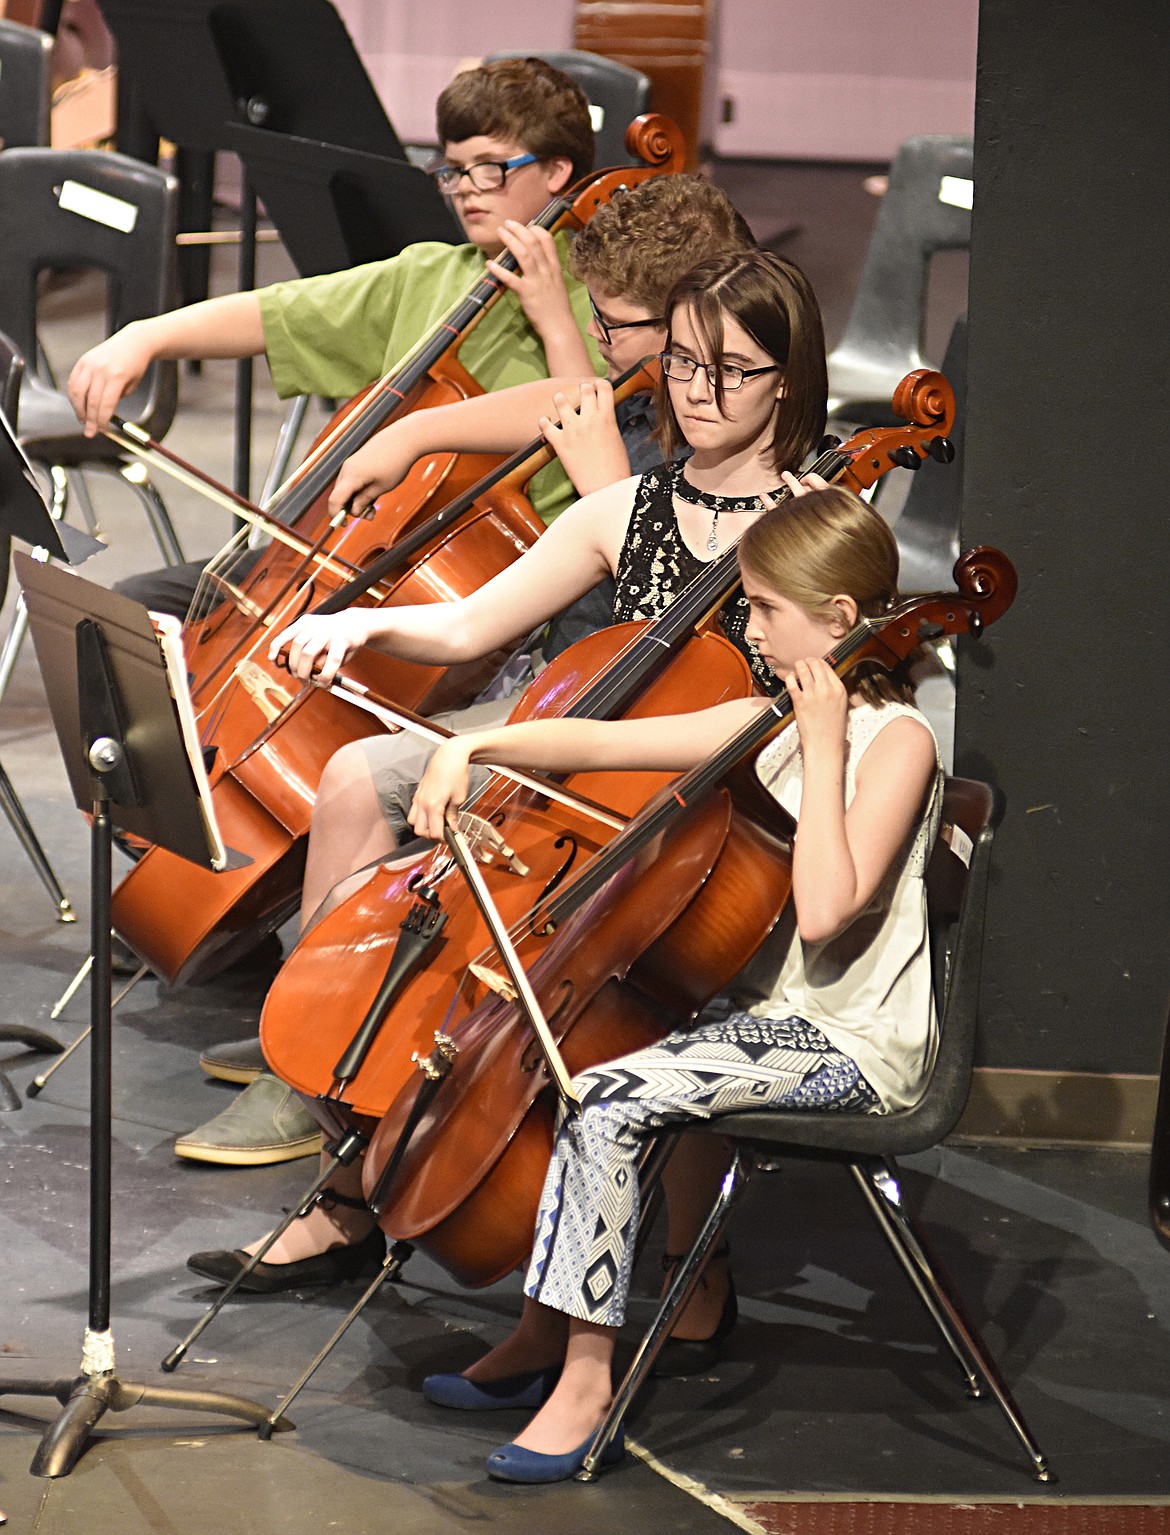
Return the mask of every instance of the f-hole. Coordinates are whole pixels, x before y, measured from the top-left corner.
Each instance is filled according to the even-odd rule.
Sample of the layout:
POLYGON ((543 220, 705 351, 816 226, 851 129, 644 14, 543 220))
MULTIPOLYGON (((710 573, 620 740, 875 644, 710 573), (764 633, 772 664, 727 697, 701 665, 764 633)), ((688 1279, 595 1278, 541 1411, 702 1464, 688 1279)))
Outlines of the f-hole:
POLYGON ((535 910, 562 883, 575 863, 579 849, 577 839, 570 833, 565 833, 553 844, 556 850, 567 847, 568 851, 561 866, 552 876, 541 891, 533 905, 535 910))

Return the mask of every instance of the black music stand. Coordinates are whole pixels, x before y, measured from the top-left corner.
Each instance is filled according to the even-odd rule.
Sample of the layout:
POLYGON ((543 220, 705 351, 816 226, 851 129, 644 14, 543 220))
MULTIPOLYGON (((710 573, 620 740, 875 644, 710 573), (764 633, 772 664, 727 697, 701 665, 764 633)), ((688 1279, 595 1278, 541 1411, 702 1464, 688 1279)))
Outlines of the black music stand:
POLYGON ((287 133, 234 123, 225 127, 224 142, 238 157, 300 275, 307 276, 336 272, 362 263, 389 258, 418 241, 460 242, 466 237, 430 175, 406 161, 287 133))
MULTIPOLYGON (((340 17, 329 0, 102 0, 102 13, 117 42, 120 96, 128 92, 134 104, 124 113, 120 102, 119 149, 154 161, 159 135, 181 146, 180 181, 202 181, 198 220, 205 228, 210 221, 214 152, 226 148, 226 125, 240 121, 403 161, 406 155, 340 17), (134 143, 122 143, 123 130, 132 121, 139 123, 134 143)), ((237 364, 235 490, 250 495, 252 358, 237 364)), ((255 286, 256 199, 245 170, 241 194, 238 288, 243 292, 255 286)), ((190 185, 183 199, 181 227, 191 224, 190 185)), ((195 276, 199 296, 207 295, 206 267, 195 276)), ((183 298, 191 299, 192 273, 188 263, 183 298)))
POLYGON ((102 1415, 140 1404, 223 1414, 258 1428, 271 1420, 262 1405, 230 1394, 129 1383, 116 1376, 110 1316, 111 1181, 112 1149, 111 872, 113 823, 204 867, 220 862, 216 835, 209 829, 198 797, 196 772, 182 734, 158 639, 144 607, 57 568, 17 553, 13 564, 26 594, 31 632, 74 796, 80 809, 92 812, 91 855, 91 1129, 89 1309, 78 1376, 28 1381, 0 1376, 0 1395, 54 1396, 64 1409, 46 1430, 31 1465, 32 1474, 53 1478, 70 1473, 102 1415))
MULTIPOLYGON (((52 557, 76 564, 106 547, 85 533, 52 519, 32 468, 4 416, 0 412, 0 533, 29 543, 45 559, 52 557)), ((0 1022, 0 1042, 13 1042, 47 1053, 60 1053, 63 1047, 53 1036, 30 1026, 0 1022)), ((0 1112, 19 1108, 20 1100, 7 1076, 0 1071, 0 1112)), ((28 823, 25 835, 30 837, 45 867, 48 863, 28 823)))

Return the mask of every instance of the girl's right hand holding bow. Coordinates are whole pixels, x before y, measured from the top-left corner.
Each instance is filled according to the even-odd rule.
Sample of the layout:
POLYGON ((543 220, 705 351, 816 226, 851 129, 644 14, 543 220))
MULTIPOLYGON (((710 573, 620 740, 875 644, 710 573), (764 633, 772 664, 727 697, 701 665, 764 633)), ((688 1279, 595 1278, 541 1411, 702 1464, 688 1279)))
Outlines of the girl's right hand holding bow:
POLYGON ((327 686, 332 683, 342 665, 357 648, 370 642, 378 614, 376 609, 351 608, 332 615, 304 615, 277 634, 270 644, 268 655, 270 662, 285 667, 293 677, 327 686))

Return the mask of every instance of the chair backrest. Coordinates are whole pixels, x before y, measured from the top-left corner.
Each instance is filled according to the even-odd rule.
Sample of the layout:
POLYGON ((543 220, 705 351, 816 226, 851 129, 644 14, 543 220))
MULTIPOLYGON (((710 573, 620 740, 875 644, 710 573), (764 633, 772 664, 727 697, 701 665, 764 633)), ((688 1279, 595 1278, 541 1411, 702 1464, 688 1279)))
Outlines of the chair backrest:
MULTIPOLYGON (((94 151, 23 148, 0 153, 0 328, 8 333, 28 361, 37 357, 37 278, 46 269, 97 269, 109 277, 109 298, 106 329, 108 335, 137 319, 154 316, 173 306, 178 182, 157 168, 120 155, 94 151)), ((120 413, 161 437, 174 413, 177 371, 173 363, 155 363, 135 392, 124 401, 120 413)))
POLYGON ((969 248, 971 213, 962 196, 972 178, 973 140, 965 136, 933 135, 911 138, 900 147, 891 166, 888 189, 882 199, 844 334, 829 358, 831 413, 848 417, 848 402, 876 402, 887 407, 892 389, 906 372, 921 366, 930 257, 939 250, 969 248))
POLYGON ((625 148, 625 133, 632 120, 650 109, 651 81, 647 75, 618 62, 584 50, 530 51, 505 50, 485 56, 485 62, 517 57, 540 58, 566 74, 582 88, 590 102, 595 141, 596 165, 600 168, 638 163, 625 148))
POLYGON ((973 1067, 988 874, 996 808, 995 792, 985 783, 957 778, 946 780, 940 833, 927 868, 926 883, 932 967, 940 1020, 940 1042, 934 1070, 919 1102, 909 1108, 881 1115, 817 1114, 799 1110, 771 1109, 718 1117, 710 1131, 768 1146, 783 1146, 786 1153, 851 1158, 860 1155, 896 1156, 924 1150, 939 1143, 955 1127, 966 1104, 973 1067))
MULTIPOLYGON (((24 358, 8 337, 0 332, 0 411, 14 435, 17 430, 20 390, 24 369, 24 358)), ((0 606, 6 597, 10 566, 11 537, 0 530, 0 606)))
POLYGON ((920 1127, 931 1145, 944 1138, 958 1121, 966 1103, 974 1060, 987 888, 997 799, 988 783, 952 777, 945 782, 941 829, 927 870, 926 885, 933 977, 940 1025, 940 1045, 927 1093, 912 1113, 923 1121, 920 1127))
POLYGON ((48 145, 50 136, 51 58, 53 39, 48 33, 0 17, 0 149, 25 146, 48 145))

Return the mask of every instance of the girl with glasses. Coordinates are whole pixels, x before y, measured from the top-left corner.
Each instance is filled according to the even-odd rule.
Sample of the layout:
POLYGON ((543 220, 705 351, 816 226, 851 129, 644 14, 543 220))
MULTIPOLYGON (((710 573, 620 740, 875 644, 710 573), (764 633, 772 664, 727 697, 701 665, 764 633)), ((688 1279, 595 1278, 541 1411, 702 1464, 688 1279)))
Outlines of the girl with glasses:
MULTIPOLYGON (((299 678, 328 683, 358 645, 372 645, 407 659, 454 664, 515 643, 610 575, 616 580, 612 620, 658 617, 708 563, 758 519, 781 486, 803 490, 794 475, 824 433, 827 385, 824 344, 817 301, 801 271, 789 262, 753 247, 711 256, 677 281, 664 304, 667 352, 706 364, 760 370, 733 390, 697 369, 692 380, 664 379, 658 395, 659 432, 666 462, 592 493, 567 510, 523 556, 470 597, 454 602, 303 617, 273 639, 269 652, 299 678), (670 462, 685 443, 693 450, 686 462, 670 462)), ((354 892, 396 847, 375 775, 350 747, 327 767, 314 813, 302 915, 307 926, 354 892), (361 829, 362 847, 353 846, 354 827, 361 829)), ((288 1228, 247 1283, 249 1289, 281 1289, 351 1276, 361 1258, 377 1263, 378 1233, 369 1212, 360 1207, 360 1168, 355 1164, 333 1176, 334 1198, 288 1228)), ((733 1305, 726 1266, 721 1263, 678 1324, 682 1357, 679 1370, 702 1368, 733 1305)), ((670 1251, 685 1251, 707 1206, 707 1175, 677 1156, 667 1184, 670 1251)), ((725 633, 746 655, 762 690, 776 687, 775 678, 748 636, 749 603, 739 594, 729 599, 719 617, 725 633)), ((195 1272, 226 1283, 244 1263, 239 1250, 196 1254, 189 1262, 195 1272)))

